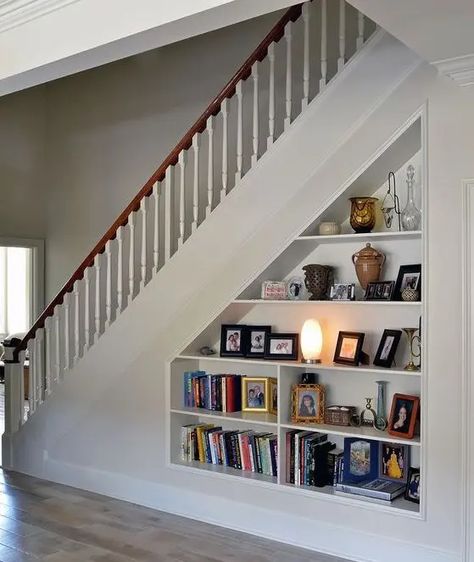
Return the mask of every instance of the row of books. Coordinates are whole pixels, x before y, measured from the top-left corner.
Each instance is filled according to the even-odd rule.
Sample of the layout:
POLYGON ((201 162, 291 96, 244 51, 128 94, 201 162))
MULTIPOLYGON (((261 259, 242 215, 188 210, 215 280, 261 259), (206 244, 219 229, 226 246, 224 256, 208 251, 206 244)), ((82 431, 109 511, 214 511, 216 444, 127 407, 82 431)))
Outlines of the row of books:
POLYGON ((203 463, 226 466, 241 470, 245 470, 270 476, 277 476, 277 436, 271 433, 258 433, 253 431, 223 430, 222 427, 211 424, 190 424, 181 427, 181 460, 185 462, 196 461, 203 463))
POLYGON ((214 411, 227 412, 236 412, 241 410, 241 376, 234 374, 208 374, 204 371, 184 372, 184 403, 185 407, 191 407, 202 408, 214 411))

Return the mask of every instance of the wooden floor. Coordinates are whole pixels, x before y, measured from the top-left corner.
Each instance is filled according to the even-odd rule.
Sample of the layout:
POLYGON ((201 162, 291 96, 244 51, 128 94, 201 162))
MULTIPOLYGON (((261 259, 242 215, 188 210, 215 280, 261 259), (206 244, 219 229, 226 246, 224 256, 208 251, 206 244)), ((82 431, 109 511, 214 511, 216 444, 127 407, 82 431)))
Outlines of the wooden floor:
POLYGON ((205 524, 75 489, 0 470, 0 562, 127 562, 136 561, 159 562, 341 562, 343 560, 287 546, 240 533, 205 524))

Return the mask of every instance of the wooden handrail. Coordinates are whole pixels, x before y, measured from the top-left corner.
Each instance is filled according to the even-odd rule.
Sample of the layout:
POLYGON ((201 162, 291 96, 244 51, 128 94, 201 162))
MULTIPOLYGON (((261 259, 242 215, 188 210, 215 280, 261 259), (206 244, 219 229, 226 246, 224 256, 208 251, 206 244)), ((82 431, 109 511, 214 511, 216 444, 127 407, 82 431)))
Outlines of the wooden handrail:
POLYGON ((236 90, 236 86, 240 80, 245 80, 250 76, 253 64, 261 61, 266 57, 269 47, 273 42, 277 42, 282 38, 286 25, 291 21, 295 21, 300 17, 302 10, 302 3, 289 8, 215 98, 211 102, 202 114, 169 154, 100 240, 41 314, 15 350, 14 354, 15 360, 18 360, 18 355, 21 351, 26 349, 28 341, 35 336, 37 330, 44 327, 45 319, 54 314, 55 307, 62 304, 65 295, 73 290, 74 283, 83 278, 85 270, 93 264, 96 256, 104 252, 107 242, 114 239, 118 228, 127 224, 130 214, 139 209, 141 200, 151 195, 155 183, 163 180, 169 166, 176 165, 180 152, 190 148, 194 135, 204 131, 209 117, 217 115, 224 100, 233 96, 236 90))

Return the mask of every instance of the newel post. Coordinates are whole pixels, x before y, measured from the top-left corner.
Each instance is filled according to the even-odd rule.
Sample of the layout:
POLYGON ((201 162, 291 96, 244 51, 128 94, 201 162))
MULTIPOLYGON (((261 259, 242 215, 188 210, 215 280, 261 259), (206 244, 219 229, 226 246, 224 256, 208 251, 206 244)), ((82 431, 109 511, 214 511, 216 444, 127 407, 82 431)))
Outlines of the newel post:
POLYGON ((22 377, 24 376, 23 372, 24 352, 19 353, 17 358, 14 357, 14 351, 20 340, 13 338, 3 342, 4 349, 5 379, 5 429, 2 438, 2 466, 10 469, 13 465, 13 434, 20 428, 23 414, 22 377))

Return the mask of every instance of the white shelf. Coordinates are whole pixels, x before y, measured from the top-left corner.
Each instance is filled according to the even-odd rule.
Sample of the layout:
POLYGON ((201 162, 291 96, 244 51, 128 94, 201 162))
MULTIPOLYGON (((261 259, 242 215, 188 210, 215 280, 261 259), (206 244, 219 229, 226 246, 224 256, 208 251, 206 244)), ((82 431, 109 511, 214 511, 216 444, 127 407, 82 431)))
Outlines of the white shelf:
POLYGON ((277 416, 272 414, 264 413, 239 412, 225 413, 217 411, 211 411, 200 408, 183 407, 179 409, 171 409, 171 413, 179 414, 192 415, 197 417, 220 420, 227 420, 244 423, 263 425, 277 427, 277 416))
POLYGON ((320 243, 336 243, 362 241, 369 241, 374 240, 381 241, 400 240, 398 239, 406 240, 421 239, 422 231, 401 232, 375 232, 364 234, 351 233, 347 234, 331 235, 326 235, 300 236, 294 240, 296 241, 314 241, 320 243))
POLYGON ((273 305, 311 305, 324 306, 328 305, 333 306, 369 306, 410 307, 422 307, 422 301, 409 302, 403 301, 386 301, 382 300, 378 301, 371 301, 359 300, 353 301, 331 300, 275 300, 253 299, 236 299, 231 304, 273 305))
POLYGON ((265 484, 272 484, 277 485, 277 477, 270 476, 237 469, 220 465, 216 465, 207 463, 202 463, 198 461, 192 461, 188 462, 180 461, 174 461, 172 465, 182 468, 203 472, 210 472, 214 474, 226 477, 243 479, 265 484))

